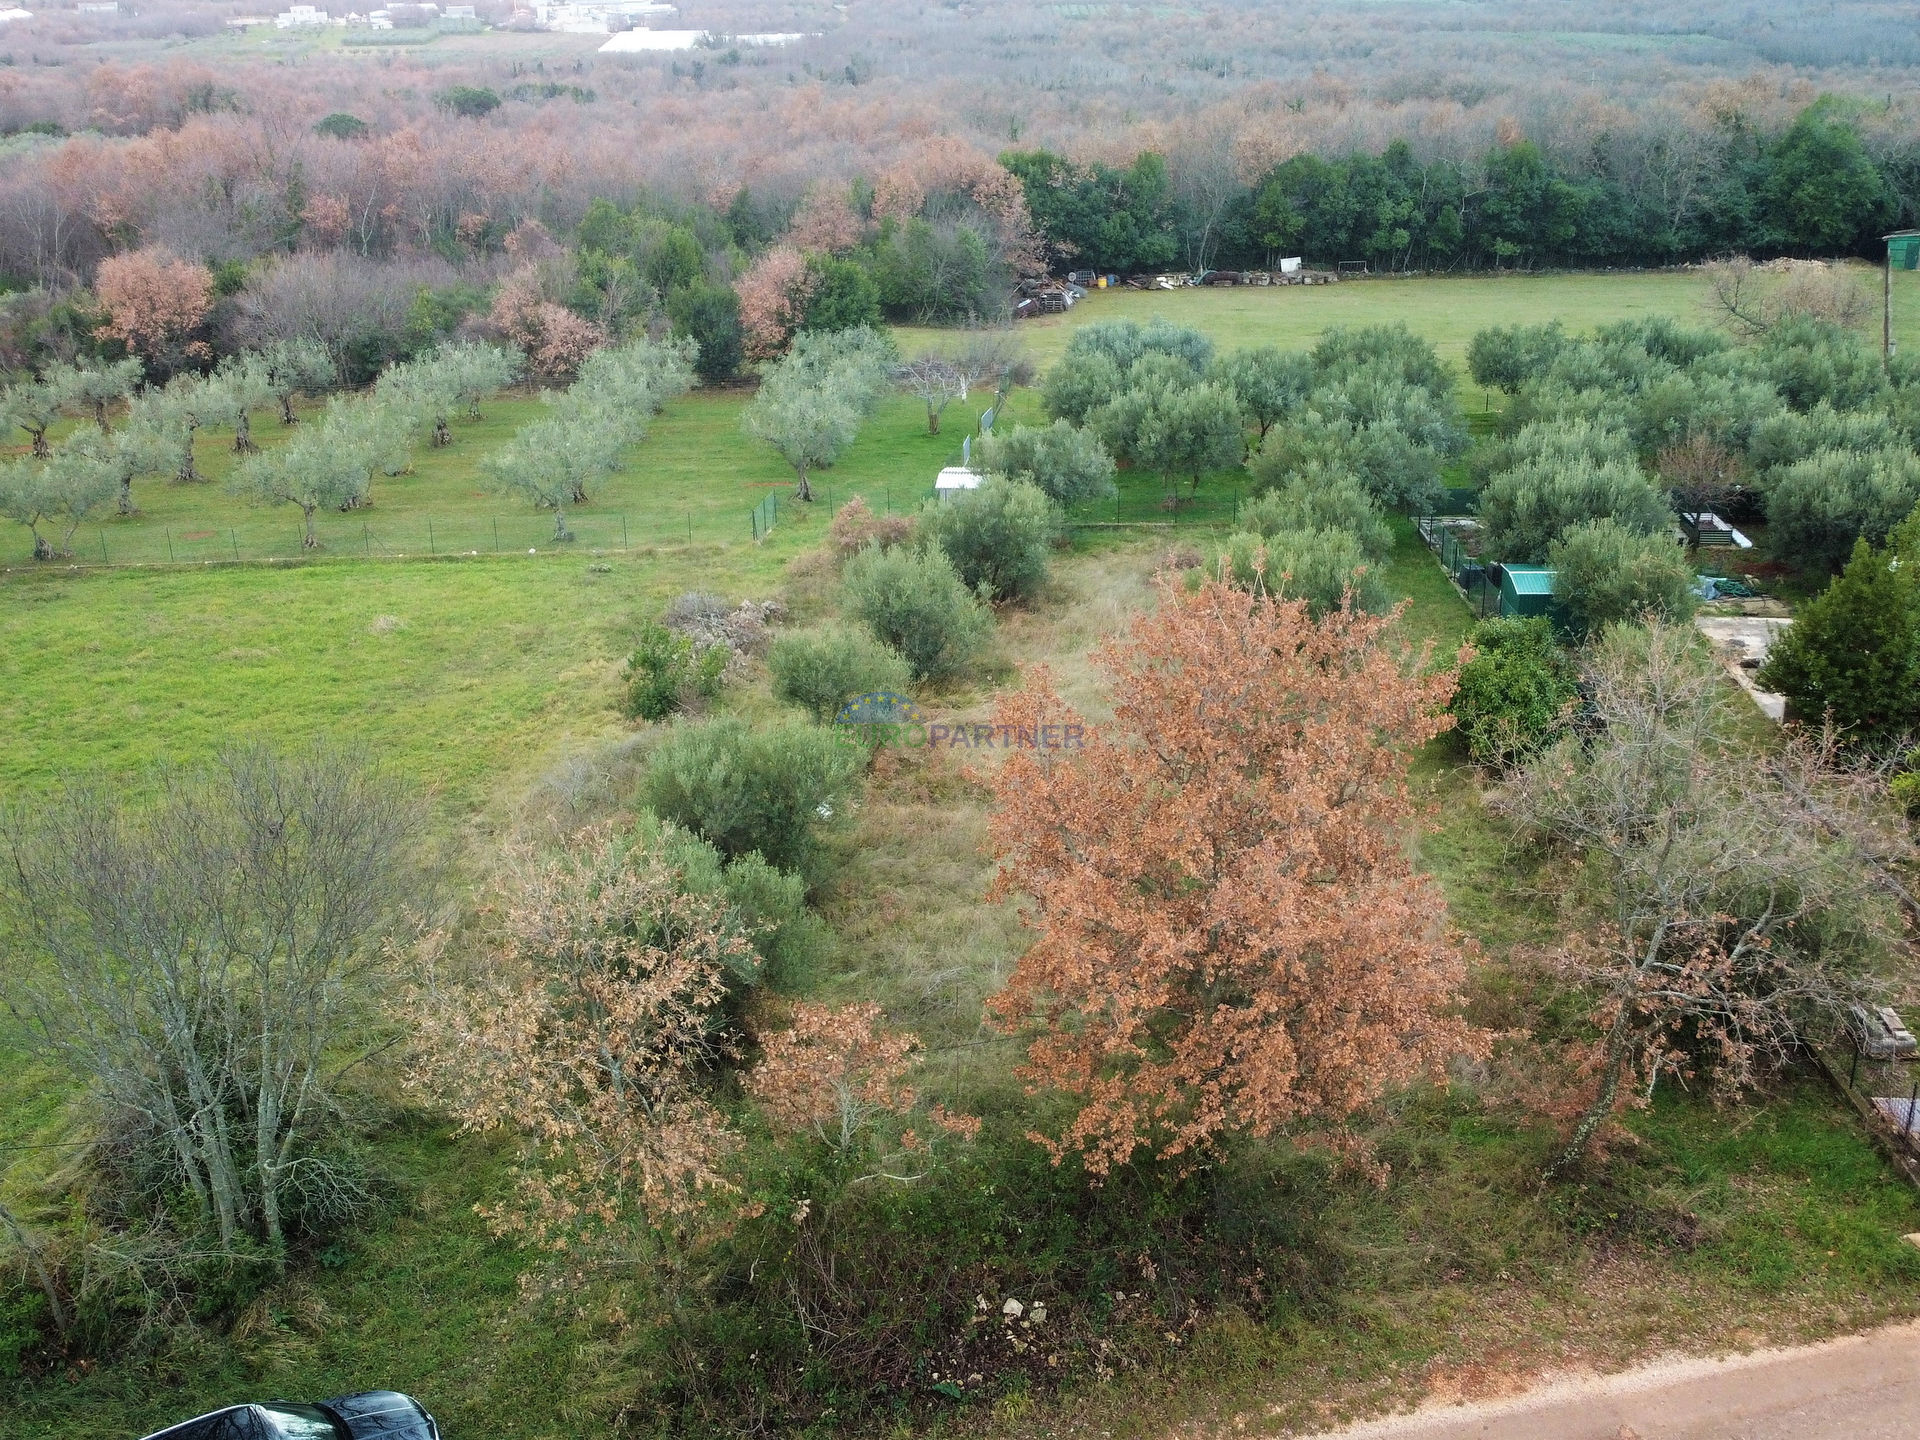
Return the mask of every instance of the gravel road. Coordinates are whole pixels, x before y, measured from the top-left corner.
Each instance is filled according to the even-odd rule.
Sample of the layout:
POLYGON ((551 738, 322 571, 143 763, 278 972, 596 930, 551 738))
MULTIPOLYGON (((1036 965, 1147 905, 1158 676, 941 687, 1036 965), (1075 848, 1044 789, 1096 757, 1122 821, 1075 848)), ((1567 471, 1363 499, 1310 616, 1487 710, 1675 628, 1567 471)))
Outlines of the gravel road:
POLYGON ((1808 1347, 1759 1351, 1718 1360, 1672 1360, 1611 1376, 1558 1380, 1511 1399, 1426 1409, 1409 1415, 1328 1432, 1342 1440, 1916 1440, 1920 1435, 1920 1323, 1911 1323, 1808 1347))

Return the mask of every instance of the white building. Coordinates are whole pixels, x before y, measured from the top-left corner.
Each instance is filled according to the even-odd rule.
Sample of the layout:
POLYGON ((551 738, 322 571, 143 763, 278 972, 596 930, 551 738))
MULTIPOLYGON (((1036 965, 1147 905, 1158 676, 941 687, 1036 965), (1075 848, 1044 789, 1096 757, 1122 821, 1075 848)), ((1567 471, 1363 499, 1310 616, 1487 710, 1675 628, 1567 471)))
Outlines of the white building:
POLYGON ((118 12, 119 8, 118 0, 82 0, 76 6, 77 12, 81 14, 113 14, 118 12))
POLYGON ((686 30, 631 30, 615 35, 599 49, 601 53, 628 53, 690 50, 705 44, 717 49, 730 45, 771 46, 790 44, 813 36, 808 33, 768 33, 729 35, 717 32, 686 30))
POLYGON ((32 13, 20 8, 0 9, 0 24, 33 18, 32 13))
POLYGON ((274 20, 275 27, 283 29, 325 26, 335 23, 327 11, 308 4, 294 4, 288 11, 277 14, 274 20))

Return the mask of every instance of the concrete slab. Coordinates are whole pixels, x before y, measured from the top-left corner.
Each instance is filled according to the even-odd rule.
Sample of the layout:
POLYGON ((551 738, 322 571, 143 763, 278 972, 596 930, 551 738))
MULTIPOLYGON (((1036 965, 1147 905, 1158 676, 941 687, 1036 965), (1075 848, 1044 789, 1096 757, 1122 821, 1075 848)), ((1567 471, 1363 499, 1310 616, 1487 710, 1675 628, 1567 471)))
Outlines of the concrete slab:
POLYGON ((1756 616, 1698 616, 1694 623, 1712 645, 1717 658, 1766 717, 1776 722, 1784 721, 1785 697, 1759 689, 1754 677, 1775 640, 1792 623, 1790 619, 1756 616))

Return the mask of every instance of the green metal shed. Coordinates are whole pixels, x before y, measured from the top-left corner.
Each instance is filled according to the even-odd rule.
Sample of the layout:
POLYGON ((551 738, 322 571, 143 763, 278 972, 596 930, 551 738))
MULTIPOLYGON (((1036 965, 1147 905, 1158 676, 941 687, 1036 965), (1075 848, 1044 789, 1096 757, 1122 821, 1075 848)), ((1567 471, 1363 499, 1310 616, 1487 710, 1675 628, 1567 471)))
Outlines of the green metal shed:
POLYGON ((1555 572, 1547 567, 1509 564, 1501 567, 1499 614, 1504 618, 1547 616, 1558 626, 1564 623, 1562 609, 1554 599, 1552 587, 1555 572))

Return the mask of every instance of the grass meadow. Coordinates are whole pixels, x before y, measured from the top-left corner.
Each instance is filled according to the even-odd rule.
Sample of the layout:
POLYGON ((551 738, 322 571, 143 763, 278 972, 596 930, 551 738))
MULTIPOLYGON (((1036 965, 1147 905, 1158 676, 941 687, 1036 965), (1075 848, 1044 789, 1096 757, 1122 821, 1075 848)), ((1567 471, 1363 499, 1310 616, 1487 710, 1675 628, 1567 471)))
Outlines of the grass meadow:
MULTIPOLYGON (((503 397, 448 450, 420 453, 414 474, 380 482, 366 515, 329 517, 319 558, 73 569, 9 562, 0 580, 0 802, 34 797, 79 774, 137 787, 158 762, 196 762, 234 739, 355 744, 430 796, 464 879, 480 871, 490 837, 526 823, 530 798, 614 785, 648 737, 618 714, 619 669, 639 625, 685 589, 783 601, 795 626, 836 617, 836 574, 820 550, 830 506, 855 493, 899 510, 921 495, 972 419, 956 405, 936 438, 908 399, 884 406, 810 508, 785 501, 785 467, 739 433, 740 391, 677 401, 594 504, 571 517, 579 542, 549 546, 550 520, 480 490, 472 465, 538 402, 503 397), (495 516, 519 526, 512 545, 423 555, 487 531, 495 516), (769 489, 783 495, 779 525, 755 544, 746 516, 769 489)), ((1920 1197, 1884 1163, 1831 1091, 1800 1079, 1736 1115, 1669 1093, 1636 1123, 1642 1140, 1603 1188, 1550 1192, 1536 1184, 1545 1140, 1453 1096, 1411 1097, 1394 1119, 1384 1188, 1304 1170, 1277 1204, 1300 1204, 1307 1235, 1299 1302, 1264 1320, 1229 1312, 1173 1345, 1158 1363, 1041 1402, 1013 1392, 992 1406, 956 1403, 934 1422, 945 1435, 1154 1435, 1181 1421, 1244 1422, 1253 1434, 1374 1411, 1420 1394, 1471 1395, 1532 1369, 1804 1338, 1915 1312, 1920 1197)), ((523 1302, 520 1254, 488 1236, 472 1208, 508 1184, 505 1148, 455 1136, 375 1083, 366 1095, 386 1197, 380 1221, 342 1237, 253 1307, 230 1334, 169 1347, 141 1365, 101 1363, 0 1383, 0 1434, 11 1440, 119 1440, 219 1402, 267 1394, 307 1397, 390 1384, 421 1396, 449 1434, 547 1440, 607 1433, 649 1364, 626 1333, 523 1302)), ((883 752, 819 900, 835 939, 806 988, 831 999, 873 999, 928 1042, 930 1088, 961 1108, 1003 1086, 1013 1050, 978 1018, 1024 944, 1012 906, 986 906, 988 789, 952 754, 883 752)), ((1326 324, 1404 319, 1456 362, 1477 327, 1559 316, 1574 330, 1626 315, 1698 305, 1694 276, 1637 275, 1376 282, 1332 287, 1104 295, 1028 332, 1042 361, 1088 319, 1158 313, 1205 326, 1221 344, 1308 344, 1326 324)), ((1046 661, 1067 700, 1097 720, 1107 702, 1088 652, 1152 599, 1151 577, 1173 547, 1201 546, 1230 504, 1224 475, 1202 484, 1214 503, 1179 524, 1082 529, 1038 602, 1003 614, 982 673, 926 699, 940 718, 982 718, 1023 663, 1046 661)), ((1507 958, 1560 924, 1553 877, 1525 870, 1484 808, 1480 781, 1443 736, 1414 767, 1431 812, 1416 845, 1461 927, 1485 948, 1472 1003, 1484 1024, 1518 1023, 1507 958)), ((70 1090, 0 1026, 0 1194, 27 1208, 84 1134, 70 1090)), ((102 526, 110 555, 197 531, 236 531, 241 548, 297 535, 298 515, 254 512, 223 494, 224 436, 203 437, 204 486, 145 485, 139 517, 102 526)), ((1407 604, 1400 635, 1445 661, 1472 627, 1468 610, 1404 520, 1386 581, 1407 604)), ((754 667, 718 703, 746 716, 775 711, 764 668, 754 667)), ((1117 516, 1155 516, 1157 481, 1127 476, 1117 516)), ((24 556, 24 532, 6 531, 0 549, 24 556)))

